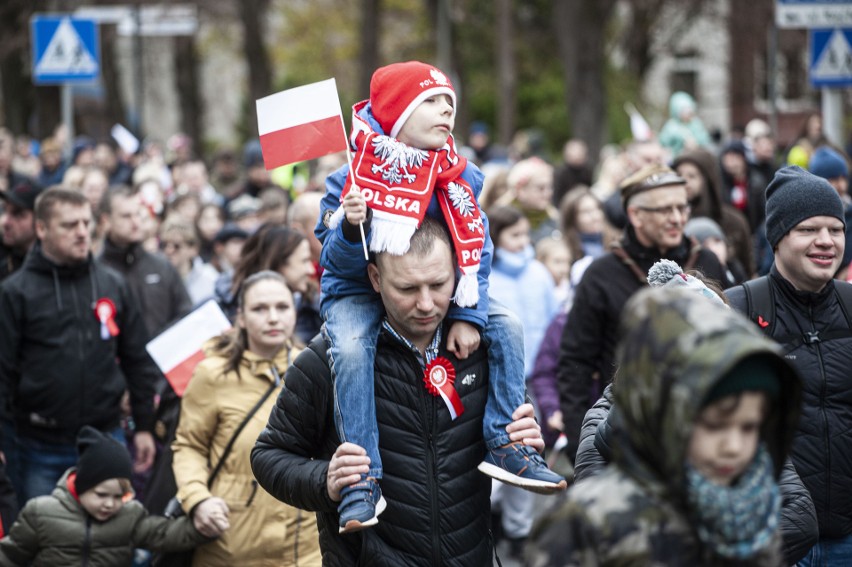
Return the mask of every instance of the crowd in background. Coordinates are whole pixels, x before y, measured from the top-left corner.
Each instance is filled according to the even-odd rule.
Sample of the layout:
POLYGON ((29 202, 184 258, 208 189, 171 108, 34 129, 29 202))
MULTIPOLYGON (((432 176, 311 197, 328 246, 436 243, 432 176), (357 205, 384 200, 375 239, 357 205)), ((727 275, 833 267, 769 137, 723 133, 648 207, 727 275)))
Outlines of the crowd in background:
MULTIPOLYGON (((491 279, 491 292, 522 318, 525 328, 526 372, 549 446, 559 443, 562 423, 554 363, 574 291, 589 263, 618 242, 626 223, 619 187, 623 179, 652 162, 670 166, 685 180, 691 211, 685 234, 716 254, 726 273, 725 289, 769 272, 773 254, 765 235, 764 190, 780 166, 794 163, 829 181, 843 199, 848 223, 852 217, 852 201, 848 194, 849 159, 845 152, 825 139, 819 114, 809 116, 796 140, 783 149, 766 122, 756 119, 715 141, 697 118, 694 100, 678 92, 671 99, 671 117, 656 137, 607 146, 592 159, 583 140, 568 139, 559 158, 552 160, 535 135, 520 134, 509 148, 491 142, 487 125, 474 122, 461 153, 479 165, 486 176, 480 202, 488 217, 495 250, 491 279)), ((0 192, 14 193, 23 183, 37 192, 55 184, 81 193, 92 206, 91 255, 123 274, 140 305, 149 339, 205 301, 214 299, 235 322, 240 317, 242 285, 258 272, 277 272, 289 291, 295 318, 287 337, 295 347, 305 346, 320 329, 319 305, 320 245, 314 235, 326 176, 347 162, 341 153, 267 172, 258 141, 203 156, 196 141, 177 133, 165 141, 144 140, 136 153, 127 154, 113 140, 76 136, 69 155, 62 154, 67 142, 60 127, 54 136, 38 141, 0 131, 0 192), (172 300, 133 279, 143 253, 164 286, 173 277, 172 300)), ((180 402, 163 379, 158 386, 156 438, 161 455, 154 467, 134 478, 136 491, 153 512, 162 512, 175 490, 169 448, 176 434, 180 402)), ((15 224, 33 202, 4 199, 2 257, 3 278, 20 268, 36 237, 15 224)), ((504 494, 494 498, 495 511, 503 509, 503 535, 511 542, 524 542, 531 528, 533 499, 528 493, 504 494)), ((179 465, 189 471, 186 454, 204 445, 188 428, 202 418, 180 419, 183 431, 178 433, 179 465)), ((848 246, 836 278, 851 281, 852 246, 848 246)), ((244 343, 228 368, 237 369, 250 346, 244 343)), ((184 473, 200 486, 207 480, 192 471, 184 473)), ((240 488, 251 503, 250 486, 240 488)), ((227 358, 227 348, 215 355, 227 358)))

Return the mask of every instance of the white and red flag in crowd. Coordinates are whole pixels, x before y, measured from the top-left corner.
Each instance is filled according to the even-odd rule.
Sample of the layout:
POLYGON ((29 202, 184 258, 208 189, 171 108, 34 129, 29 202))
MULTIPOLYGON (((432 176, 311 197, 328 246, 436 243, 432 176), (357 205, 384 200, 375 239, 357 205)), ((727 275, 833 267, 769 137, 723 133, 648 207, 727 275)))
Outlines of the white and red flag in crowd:
POLYGON ((204 357, 202 348, 205 342, 230 328, 231 324, 215 300, 209 300, 170 327, 148 343, 146 349, 154 361, 166 377, 176 394, 181 397, 197 365, 204 357))
POLYGON ((265 166, 268 170, 299 161, 305 161, 346 150, 348 145, 335 79, 330 79, 286 90, 256 101, 259 133, 265 166))

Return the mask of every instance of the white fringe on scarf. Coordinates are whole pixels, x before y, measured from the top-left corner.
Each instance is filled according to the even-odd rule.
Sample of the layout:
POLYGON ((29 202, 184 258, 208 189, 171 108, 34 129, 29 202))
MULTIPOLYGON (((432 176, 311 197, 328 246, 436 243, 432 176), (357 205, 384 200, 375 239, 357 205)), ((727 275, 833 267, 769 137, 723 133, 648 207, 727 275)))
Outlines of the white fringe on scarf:
POLYGON ((342 206, 337 209, 329 219, 328 227, 333 230, 337 228, 344 218, 345 214, 343 207, 342 206))
POLYGON ((460 307, 474 307, 478 302, 479 297, 478 282, 476 271, 471 273, 464 273, 461 277, 456 288, 456 292, 452 299, 460 307))
POLYGON ((374 210, 371 225, 371 233, 370 250, 376 253, 385 252, 394 255, 403 255, 409 251, 410 241, 417 227, 415 220, 411 218, 412 222, 399 222, 399 217, 394 217, 394 221, 385 217, 379 212, 374 210))

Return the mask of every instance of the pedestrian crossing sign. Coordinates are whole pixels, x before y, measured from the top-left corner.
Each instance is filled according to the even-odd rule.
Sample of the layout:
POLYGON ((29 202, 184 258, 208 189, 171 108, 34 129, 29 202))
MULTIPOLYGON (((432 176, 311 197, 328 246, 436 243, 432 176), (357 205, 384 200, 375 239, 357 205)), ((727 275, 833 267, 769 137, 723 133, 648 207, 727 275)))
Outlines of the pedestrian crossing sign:
POLYGON ((811 84, 815 87, 841 87, 852 86, 852 29, 812 29, 809 34, 810 44, 810 67, 809 72, 811 84))
POLYGON ((35 15, 31 20, 33 60, 33 80, 35 84, 51 84, 89 81, 97 79, 100 73, 98 29, 95 20, 74 18, 68 15, 48 16, 35 15))

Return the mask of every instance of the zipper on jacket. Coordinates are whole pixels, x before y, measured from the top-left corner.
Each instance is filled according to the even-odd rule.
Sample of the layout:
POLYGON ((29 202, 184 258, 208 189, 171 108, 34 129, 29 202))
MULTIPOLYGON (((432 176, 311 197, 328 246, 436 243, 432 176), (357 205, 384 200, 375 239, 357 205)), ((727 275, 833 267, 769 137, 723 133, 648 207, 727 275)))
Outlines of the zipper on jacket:
POLYGON ((438 490, 439 486, 437 470, 438 466, 438 460, 435 436, 437 423, 437 399, 433 396, 427 396, 432 399, 427 401, 429 420, 428 439, 429 460, 431 467, 430 473, 432 484, 430 492, 432 503, 431 501, 432 533, 433 565, 436 567, 442 567, 441 556, 442 558, 441 550, 440 523, 439 518, 441 510, 438 495, 438 490))
MULTIPOLYGON (((820 414, 824 435, 821 436, 824 443, 824 452, 826 456, 825 477, 825 483, 826 489, 825 498, 825 502, 829 509, 826 517, 830 517, 831 513, 831 482, 831 457, 829 437, 829 426, 825 406, 825 400, 827 388, 827 381, 819 340, 812 343, 815 348, 821 378, 819 404, 820 414)), ((813 316, 813 307, 809 305, 808 312, 809 318, 814 334, 819 334, 815 327, 813 316)))
MULTIPOLYGON (((429 478, 431 507, 430 512, 430 524, 432 556, 432 564, 436 567, 441 567, 440 524, 438 518, 440 511, 439 501, 437 491, 437 452, 435 446, 434 432, 437 419, 436 398, 428 394, 425 389, 420 389, 421 409, 423 428, 423 439, 427 447, 427 478, 429 478)), ((422 372, 421 365, 417 362, 414 368, 422 372)), ((409 354, 409 358, 413 358, 413 354, 409 354)))
MULTIPOLYGON (((75 327, 77 328, 77 345, 79 362, 82 370, 78 373, 80 385, 80 392, 86 392, 86 387, 85 378, 88 372, 86 366, 84 345, 86 343, 84 334, 86 326, 84 316, 80 311, 80 301, 76 286, 76 281, 71 281, 70 287, 72 294, 72 301, 75 319, 76 319, 75 327)), ((86 417, 84 414, 85 396, 78 396, 78 413, 77 422, 81 424, 86 422, 86 417)))
POLYGON ((91 517, 87 515, 86 522, 86 527, 82 553, 82 567, 87 567, 89 564, 89 558, 91 546, 91 517))

